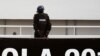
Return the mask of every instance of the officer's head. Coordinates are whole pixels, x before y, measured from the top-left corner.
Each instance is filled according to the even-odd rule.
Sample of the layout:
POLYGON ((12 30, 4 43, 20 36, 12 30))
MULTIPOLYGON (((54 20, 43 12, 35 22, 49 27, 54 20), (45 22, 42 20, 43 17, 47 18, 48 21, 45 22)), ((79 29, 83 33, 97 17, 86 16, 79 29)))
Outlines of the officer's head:
POLYGON ((39 13, 43 13, 44 11, 44 6, 41 5, 37 7, 37 12, 39 13))

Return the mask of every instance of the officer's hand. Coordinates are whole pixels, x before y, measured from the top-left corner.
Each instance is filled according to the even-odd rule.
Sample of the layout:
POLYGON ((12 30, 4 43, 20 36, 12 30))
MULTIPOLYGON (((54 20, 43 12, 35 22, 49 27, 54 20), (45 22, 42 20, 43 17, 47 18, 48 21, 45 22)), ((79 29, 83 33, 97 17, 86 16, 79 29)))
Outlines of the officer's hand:
POLYGON ((38 30, 37 31, 39 34, 40 35, 42 36, 41 32, 38 30))
POLYGON ((46 33, 46 36, 48 36, 49 32, 48 30, 46 33))
POLYGON ((35 30, 38 32, 39 32, 39 30, 35 30))

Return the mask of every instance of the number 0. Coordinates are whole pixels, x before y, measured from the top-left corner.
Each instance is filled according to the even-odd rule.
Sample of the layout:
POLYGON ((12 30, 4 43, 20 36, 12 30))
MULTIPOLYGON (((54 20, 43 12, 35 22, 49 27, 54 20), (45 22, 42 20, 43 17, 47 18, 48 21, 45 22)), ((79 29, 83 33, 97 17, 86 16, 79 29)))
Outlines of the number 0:
POLYGON ((94 50, 92 49, 84 49, 81 56, 87 56, 87 53, 90 53, 90 56, 96 56, 94 50))
POLYGON ((69 49, 65 52, 65 56, 70 56, 71 53, 74 53, 74 56, 79 56, 79 54, 78 50, 74 49, 69 49))

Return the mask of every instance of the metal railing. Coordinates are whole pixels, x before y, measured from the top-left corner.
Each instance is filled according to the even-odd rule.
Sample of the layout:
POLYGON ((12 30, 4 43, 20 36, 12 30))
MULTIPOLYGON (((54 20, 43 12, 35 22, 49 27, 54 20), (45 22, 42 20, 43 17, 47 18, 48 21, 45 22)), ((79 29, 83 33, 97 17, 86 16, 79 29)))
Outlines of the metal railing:
MULTIPOLYGON (((100 28, 100 26, 52 26, 52 28, 73 28, 73 30, 74 28, 73 35, 75 35, 76 31, 75 29, 78 28, 100 28)), ((22 28, 33 28, 33 26, 31 25, 0 25, 0 27, 7 28, 11 27, 12 28, 19 28, 20 35, 22 35, 22 28)))

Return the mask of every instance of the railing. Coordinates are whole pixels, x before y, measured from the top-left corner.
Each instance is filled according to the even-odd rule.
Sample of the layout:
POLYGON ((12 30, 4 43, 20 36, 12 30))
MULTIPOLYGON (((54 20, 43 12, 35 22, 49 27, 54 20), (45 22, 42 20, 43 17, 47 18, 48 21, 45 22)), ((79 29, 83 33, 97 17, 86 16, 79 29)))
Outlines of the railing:
MULTIPOLYGON (((100 26, 52 26, 52 28, 66 28, 64 29, 69 28, 73 28, 74 29, 73 34, 74 35, 49 35, 49 38, 72 38, 70 39, 75 38, 100 38, 100 35, 75 35, 76 33, 76 28, 100 28, 100 26)), ((22 29, 25 28, 33 28, 33 26, 31 25, 0 25, 0 28, 10 28, 8 27, 15 28, 19 28, 19 30, 20 34, 18 35, 0 35, 0 39, 1 37, 6 38, 34 38, 34 35, 23 35, 22 33, 22 29)))
MULTIPOLYGON (((73 35, 75 35, 76 31, 75 29, 78 28, 100 28, 100 26, 52 26, 52 28, 73 28, 73 30, 74 28, 73 35)), ((0 27, 8 28, 9 27, 15 28, 19 28, 20 35, 22 35, 22 28, 33 28, 33 26, 31 25, 0 25, 0 27)))

